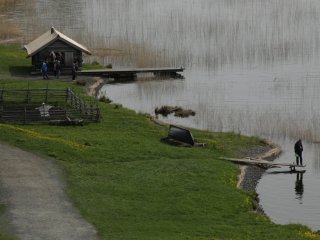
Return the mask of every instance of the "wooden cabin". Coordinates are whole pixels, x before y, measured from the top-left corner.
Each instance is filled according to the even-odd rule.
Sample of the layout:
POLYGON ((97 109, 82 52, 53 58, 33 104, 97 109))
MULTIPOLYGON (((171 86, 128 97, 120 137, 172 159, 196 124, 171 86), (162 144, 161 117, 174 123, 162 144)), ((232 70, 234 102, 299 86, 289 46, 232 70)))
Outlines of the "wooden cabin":
POLYGON ((52 27, 50 30, 28 44, 23 47, 26 49, 28 56, 32 58, 32 63, 34 70, 40 69, 43 61, 47 61, 49 65, 49 71, 53 71, 53 66, 55 59, 59 59, 61 63, 62 69, 71 69, 74 61, 76 61, 79 67, 82 68, 83 57, 83 53, 91 55, 91 52, 84 46, 63 34, 52 27))

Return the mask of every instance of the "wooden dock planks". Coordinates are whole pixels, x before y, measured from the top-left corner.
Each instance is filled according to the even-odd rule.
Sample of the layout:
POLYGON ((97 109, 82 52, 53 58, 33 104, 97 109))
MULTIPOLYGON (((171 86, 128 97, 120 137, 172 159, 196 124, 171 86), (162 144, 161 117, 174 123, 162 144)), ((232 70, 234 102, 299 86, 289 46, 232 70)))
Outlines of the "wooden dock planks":
POLYGON ((231 158, 221 157, 218 159, 225 160, 239 163, 246 164, 250 164, 263 166, 268 168, 275 167, 289 167, 291 171, 294 171, 296 167, 305 167, 305 165, 301 166, 302 165, 297 165, 294 163, 279 163, 271 162, 266 160, 260 159, 243 159, 231 158))
POLYGON ((169 67, 165 67, 163 68, 138 68, 118 69, 106 69, 86 70, 82 70, 77 72, 78 75, 100 76, 115 77, 130 77, 134 76, 139 73, 152 73, 156 75, 163 75, 178 76, 181 74, 177 74, 184 71, 184 67, 177 68, 169 67))

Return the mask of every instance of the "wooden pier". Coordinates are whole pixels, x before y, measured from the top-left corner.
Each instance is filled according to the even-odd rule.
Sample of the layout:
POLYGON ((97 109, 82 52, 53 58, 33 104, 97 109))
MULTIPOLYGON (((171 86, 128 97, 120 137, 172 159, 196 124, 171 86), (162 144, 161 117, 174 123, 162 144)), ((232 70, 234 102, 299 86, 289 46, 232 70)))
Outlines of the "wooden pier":
POLYGON ((229 158, 221 157, 218 159, 230 161, 238 163, 255 165, 260 166, 264 168, 281 167, 289 167, 290 169, 290 171, 295 171, 297 167, 305 167, 305 165, 297 165, 294 163, 278 163, 269 161, 262 159, 243 159, 229 158))
POLYGON ((156 76, 163 76, 177 78, 183 78, 183 77, 180 73, 184 72, 184 67, 176 68, 169 67, 167 68, 135 68, 129 69, 131 68, 125 69, 106 69, 86 70, 82 70, 77 72, 78 75, 87 76, 99 76, 113 78, 120 79, 118 78, 132 79, 136 78, 137 74, 142 73, 151 73, 155 75, 156 76))

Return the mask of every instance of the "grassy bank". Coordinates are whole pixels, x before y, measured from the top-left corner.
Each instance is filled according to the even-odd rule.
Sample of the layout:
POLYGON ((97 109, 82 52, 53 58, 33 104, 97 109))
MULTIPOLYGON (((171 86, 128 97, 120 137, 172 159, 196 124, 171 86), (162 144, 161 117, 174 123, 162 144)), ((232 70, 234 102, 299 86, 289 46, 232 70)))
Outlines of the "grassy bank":
MULTIPOLYGON (((204 148, 182 148, 169 145, 159 140, 167 134, 167 128, 156 125, 145 116, 124 108, 116 108, 112 105, 100 103, 103 119, 101 123, 87 125, 83 127, 63 127, 40 125, 14 125, 0 124, 0 140, 47 157, 54 158, 63 169, 67 183, 67 192, 84 217, 95 226, 101 239, 198 239, 203 240, 226 239, 305 239, 314 237, 307 228, 297 225, 277 225, 270 222, 267 218, 252 212, 254 204, 252 195, 236 189, 238 167, 231 163, 218 160, 219 156, 241 157, 244 150, 253 148, 264 143, 257 138, 247 137, 232 133, 210 133, 193 130, 195 138, 209 145, 204 148)), ((8 80, 2 79, 0 83, 5 83, 6 88, 26 87, 25 80, 8 80)), ((69 86, 73 83, 49 81, 49 87, 69 86)), ((41 81, 31 81, 30 87, 46 86, 47 82, 41 81)), ((79 93, 82 89, 72 85, 79 93)))
POLYGON ((22 50, 22 47, 17 45, 7 44, 9 45, 2 45, 0 44, 0 76, 11 76, 22 74, 26 74, 30 73, 31 69, 31 60, 30 58, 26 59, 26 52, 22 50))

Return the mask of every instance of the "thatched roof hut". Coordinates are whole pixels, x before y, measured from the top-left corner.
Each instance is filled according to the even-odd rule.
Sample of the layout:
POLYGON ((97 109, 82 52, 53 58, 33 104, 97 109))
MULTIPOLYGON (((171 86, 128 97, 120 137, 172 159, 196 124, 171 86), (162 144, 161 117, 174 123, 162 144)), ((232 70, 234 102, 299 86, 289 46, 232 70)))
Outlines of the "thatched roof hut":
POLYGON ((71 68, 74 61, 77 61, 79 66, 82 67, 82 53, 87 53, 85 54, 91 55, 91 53, 86 47, 72 39, 63 34, 52 27, 51 29, 34 40, 28 44, 23 47, 26 49, 28 56, 26 57, 32 57, 32 64, 35 69, 39 69, 41 65, 42 61, 48 60, 49 64, 53 64, 54 58, 60 58, 63 68, 71 68))

